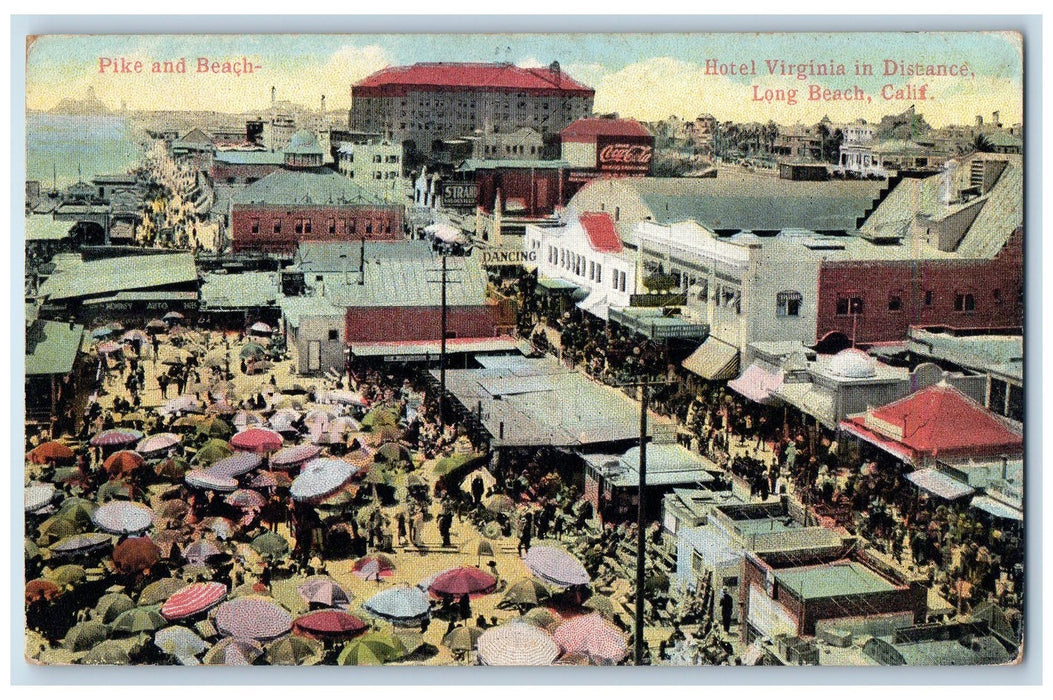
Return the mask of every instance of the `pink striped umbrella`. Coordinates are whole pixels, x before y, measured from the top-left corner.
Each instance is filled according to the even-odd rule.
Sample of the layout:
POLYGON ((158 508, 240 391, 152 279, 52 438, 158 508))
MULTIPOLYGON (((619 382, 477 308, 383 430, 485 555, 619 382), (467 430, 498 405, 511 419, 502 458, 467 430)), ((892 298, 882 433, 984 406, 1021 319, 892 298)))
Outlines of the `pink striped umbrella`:
POLYGON ((283 448, 271 456, 270 463, 272 467, 281 468, 292 468, 318 456, 322 450, 319 446, 311 444, 302 444, 283 448))
POLYGON ((135 430, 134 429, 111 429, 100 432, 91 439, 90 444, 97 447, 109 447, 125 445, 138 441, 144 437, 142 432, 135 430))
POLYGON ((213 464, 205 470, 207 474, 220 477, 233 478, 243 475, 259 467, 262 463, 262 457, 256 454, 248 452, 238 452, 213 464))
POLYGON ((215 619, 217 629, 225 636, 267 641, 272 640, 290 631, 292 627, 292 616, 272 599, 257 597, 242 597, 225 602, 217 609, 215 619))
POLYGON ((207 471, 197 470, 193 470, 186 473, 184 479, 187 484, 201 489, 224 492, 232 492, 238 488, 238 483, 234 478, 219 474, 213 474, 207 471))
POLYGON ((278 433, 269 429, 258 427, 251 427, 233 436, 230 441, 231 446, 237 449, 259 453, 268 453, 281 449, 283 442, 283 437, 278 433))
POLYGON ((249 489, 239 489, 225 497, 224 502, 229 505, 242 509, 262 508, 266 504, 266 500, 259 492, 249 489))
POLYGON ((160 611, 162 616, 169 621, 185 618, 204 612, 220 602, 227 595, 227 585, 217 582, 201 582, 191 584, 181 589, 175 593, 165 602, 160 611))
POLYGON ((628 644, 620 630, 609 623, 598 612, 572 618, 561 624, 554 632, 554 639, 566 653, 581 654, 597 662, 613 664, 623 660, 628 653, 628 644))
POLYGON ((171 433, 159 433, 147 437, 139 441, 136 452, 137 451, 141 454, 150 454, 159 453, 172 448, 180 443, 182 439, 181 436, 171 433))
POLYGON ((494 577, 475 567, 465 566, 447 571, 437 577, 429 586, 429 590, 438 595, 460 596, 464 594, 475 595, 491 592, 496 586, 497 582, 494 577))

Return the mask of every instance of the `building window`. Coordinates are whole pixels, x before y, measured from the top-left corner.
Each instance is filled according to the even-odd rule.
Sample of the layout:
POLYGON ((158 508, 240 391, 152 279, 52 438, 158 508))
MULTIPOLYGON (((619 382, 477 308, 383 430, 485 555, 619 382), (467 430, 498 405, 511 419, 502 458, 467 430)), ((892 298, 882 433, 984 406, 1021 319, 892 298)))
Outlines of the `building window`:
POLYGON ((260 219, 251 219, 251 232, 254 234, 258 234, 260 230, 260 219))
POLYGON ((338 341, 338 329, 330 329, 328 332, 328 340, 333 341, 338 341))
POLYGON ((327 227, 329 234, 336 234, 336 220, 333 218, 328 218, 327 221, 327 227))
POLYGON ((927 307, 931 307, 933 303, 933 290, 925 290, 924 295, 924 305, 927 307))
POLYGON ((777 317, 796 317, 800 315, 800 310, 803 296, 795 291, 783 291, 776 294, 777 310, 777 317))
POLYGON ((281 233, 281 220, 277 218, 274 222, 273 227, 273 231, 276 235, 281 233))
POLYGON ((602 268, 601 264, 596 263, 596 270, 595 281, 601 284, 602 280, 602 268))
POLYGON ((614 218, 616 222, 621 220, 620 219, 620 207, 616 205, 615 210, 615 214, 614 218))
POLYGON ((888 310, 892 312, 898 312, 903 310, 903 306, 902 297, 898 294, 891 294, 889 297, 888 306, 888 310))
POLYGON ((1001 291, 998 287, 992 291, 992 299, 997 303, 1001 301, 1001 291))
POLYGON ((365 229, 365 233, 368 234, 372 234, 373 230, 373 221, 371 220, 367 220, 365 229))
POLYGON ((347 222, 347 234, 354 234, 356 229, 356 223, 354 219, 349 219, 347 222))
POLYGON ((973 295, 969 293, 957 293, 955 297, 955 311, 964 312, 971 312, 975 311, 975 299, 973 295))
POLYGON ((860 297, 839 297, 837 300, 836 313, 838 316, 859 315, 863 315, 863 299, 860 297))

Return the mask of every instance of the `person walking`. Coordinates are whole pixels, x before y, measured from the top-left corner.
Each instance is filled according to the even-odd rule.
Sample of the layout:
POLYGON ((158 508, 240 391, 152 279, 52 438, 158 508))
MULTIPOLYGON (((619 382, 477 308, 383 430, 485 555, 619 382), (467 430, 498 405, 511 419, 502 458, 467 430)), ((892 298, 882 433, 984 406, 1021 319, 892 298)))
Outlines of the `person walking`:
POLYGON ((734 603, 731 595, 726 586, 723 587, 720 601, 721 623, 723 629, 725 633, 729 632, 731 624, 733 607, 734 603))
POLYGON ((438 525, 441 537, 442 537, 442 547, 451 547, 451 542, 450 537, 453 517, 451 512, 447 507, 438 518, 438 525))
POLYGON ((520 556, 530 549, 533 533, 533 514, 529 511, 524 517, 518 544, 518 552, 520 556))

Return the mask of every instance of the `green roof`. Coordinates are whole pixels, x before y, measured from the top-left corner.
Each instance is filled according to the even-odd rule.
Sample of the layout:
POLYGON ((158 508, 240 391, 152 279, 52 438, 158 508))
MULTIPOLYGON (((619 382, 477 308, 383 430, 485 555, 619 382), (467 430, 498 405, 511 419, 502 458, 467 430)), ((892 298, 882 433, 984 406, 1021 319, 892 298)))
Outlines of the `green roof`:
POLYGON ((26 216, 26 241, 61 240, 67 238, 74 223, 67 220, 56 220, 50 216, 43 215, 26 216))
POLYGON ((197 281, 197 272, 194 257, 189 253, 126 256, 81 262, 51 276, 40 285, 39 292, 41 296, 56 300, 193 282, 197 281))
POLYGON ((278 285, 276 273, 267 272, 244 272, 233 274, 209 274, 205 275, 201 289, 202 308, 249 308, 273 305, 278 297, 278 285))
POLYGON ((570 164, 563 160, 510 160, 488 159, 466 159, 457 171, 472 171, 482 169, 550 169, 569 168, 570 164))
POLYGON ((824 565, 775 570, 775 575, 779 585, 786 587, 805 599, 815 599, 842 596, 862 595, 894 591, 896 587, 875 572, 856 562, 843 561, 824 565))
POLYGON ((281 165, 284 161, 283 154, 279 152, 257 151, 218 151, 214 157, 214 162, 221 164, 244 165, 281 165))
POLYGON ((353 205, 386 206, 384 200, 356 185, 348 178, 330 169, 321 167, 301 170, 280 169, 260 179, 233 195, 232 200, 235 206, 256 204, 271 205, 353 205))
POLYGON ((26 376, 64 374, 71 370, 79 350, 84 329, 81 325, 44 321, 37 321, 27 328, 26 341, 25 372, 26 376))

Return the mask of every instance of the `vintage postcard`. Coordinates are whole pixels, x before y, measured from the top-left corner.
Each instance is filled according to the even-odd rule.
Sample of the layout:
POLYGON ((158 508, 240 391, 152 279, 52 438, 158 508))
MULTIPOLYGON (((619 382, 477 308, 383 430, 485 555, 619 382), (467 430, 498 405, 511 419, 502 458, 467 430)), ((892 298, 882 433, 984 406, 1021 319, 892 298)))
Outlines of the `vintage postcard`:
POLYGON ((27 660, 38 665, 576 665, 745 666, 1012 665, 1023 658, 1024 547, 1023 462, 1024 155, 1022 35, 1004 32, 921 33, 90 35, 35 35, 26 42, 24 606, 27 660))

